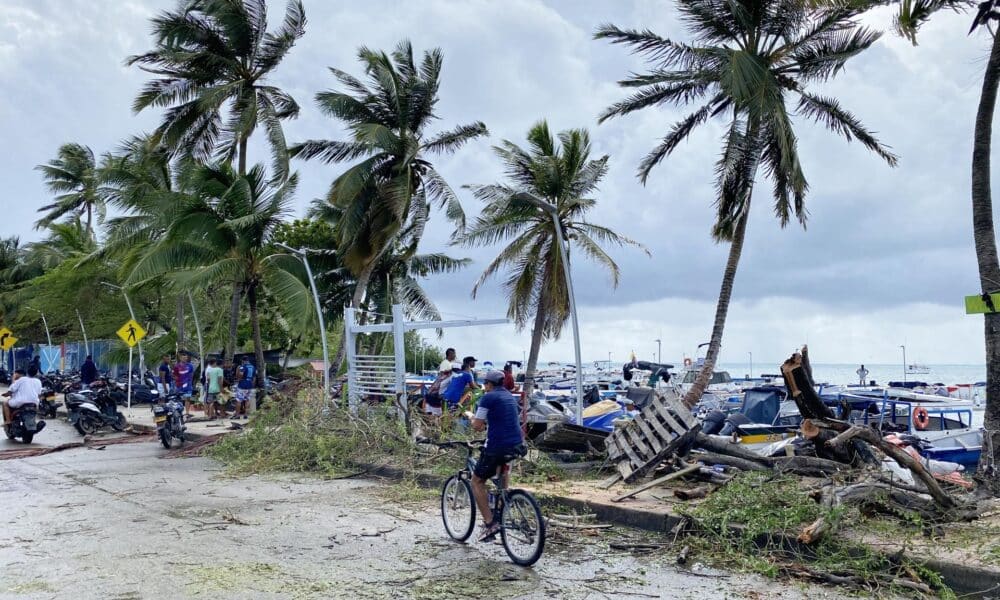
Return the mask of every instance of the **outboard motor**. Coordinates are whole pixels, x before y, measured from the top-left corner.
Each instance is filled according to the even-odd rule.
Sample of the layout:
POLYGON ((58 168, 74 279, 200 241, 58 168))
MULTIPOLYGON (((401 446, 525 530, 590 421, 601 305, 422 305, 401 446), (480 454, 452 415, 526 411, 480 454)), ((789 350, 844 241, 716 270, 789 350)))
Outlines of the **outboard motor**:
POLYGON ((708 413, 703 420, 702 425, 702 432, 708 435, 714 435, 719 433, 724 427, 727 415, 723 411, 716 409, 708 413))

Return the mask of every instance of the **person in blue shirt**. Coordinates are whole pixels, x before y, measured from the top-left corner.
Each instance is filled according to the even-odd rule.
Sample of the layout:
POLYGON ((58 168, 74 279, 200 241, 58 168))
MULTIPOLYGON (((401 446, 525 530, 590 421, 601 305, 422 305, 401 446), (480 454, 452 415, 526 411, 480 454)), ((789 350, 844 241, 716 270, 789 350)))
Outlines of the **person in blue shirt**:
POLYGON ((238 419, 241 414, 244 420, 248 419, 247 407, 254 389, 255 370, 255 366, 251 364, 248 357, 244 356, 238 371, 236 395, 235 397, 236 403, 233 415, 233 419, 238 419))
MULTIPOLYGON (((503 387, 503 371, 492 371, 486 374, 484 385, 485 393, 480 399, 472 423, 472 429, 478 432, 487 431, 486 443, 482 449, 471 479, 474 497, 483 520, 479 541, 487 541, 495 537, 499 530, 499 523, 489 504, 486 482, 497 474, 498 470, 512 460, 526 454, 520 420, 520 410, 516 398, 503 387)), ((506 486, 509 475, 505 475, 504 485, 506 486)))
POLYGON ((448 404, 449 409, 454 410, 458 407, 465 393, 467 388, 475 389, 479 388, 472 371, 476 365, 476 357, 468 356, 463 359, 461 371, 453 375, 441 395, 448 404))
POLYGON ((185 417, 190 418, 193 416, 191 412, 192 408, 192 401, 194 378, 194 367, 190 361, 190 356, 186 353, 180 353, 180 359, 174 366, 173 372, 176 390, 183 400, 185 407, 185 417))

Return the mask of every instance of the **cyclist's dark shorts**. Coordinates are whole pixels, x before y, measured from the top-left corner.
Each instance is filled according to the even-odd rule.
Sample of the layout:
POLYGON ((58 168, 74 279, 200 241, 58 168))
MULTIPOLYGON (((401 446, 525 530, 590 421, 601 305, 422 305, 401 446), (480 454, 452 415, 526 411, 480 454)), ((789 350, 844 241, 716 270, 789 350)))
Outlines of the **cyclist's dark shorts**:
POLYGON ((526 448, 524 444, 496 451, 484 448, 481 453, 474 470, 474 474, 481 479, 485 480, 494 477, 503 465, 517 458, 525 456, 527 452, 526 448))

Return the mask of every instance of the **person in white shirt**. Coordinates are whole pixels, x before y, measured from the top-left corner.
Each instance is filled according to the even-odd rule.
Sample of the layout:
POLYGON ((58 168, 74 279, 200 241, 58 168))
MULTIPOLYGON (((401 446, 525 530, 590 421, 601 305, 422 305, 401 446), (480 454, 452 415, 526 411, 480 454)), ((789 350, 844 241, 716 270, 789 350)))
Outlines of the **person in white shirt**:
POLYGON ((12 422, 12 410, 28 405, 38 405, 42 387, 41 382, 36 378, 37 370, 34 366, 30 366, 26 372, 21 369, 15 370, 13 381, 8 391, 3 394, 10 399, 3 401, 3 415, 5 424, 12 422))
POLYGON ((445 357, 440 364, 438 371, 439 374, 447 372, 449 374, 451 374, 453 370, 453 364, 456 359, 457 354, 454 348, 448 348, 445 353, 445 357))

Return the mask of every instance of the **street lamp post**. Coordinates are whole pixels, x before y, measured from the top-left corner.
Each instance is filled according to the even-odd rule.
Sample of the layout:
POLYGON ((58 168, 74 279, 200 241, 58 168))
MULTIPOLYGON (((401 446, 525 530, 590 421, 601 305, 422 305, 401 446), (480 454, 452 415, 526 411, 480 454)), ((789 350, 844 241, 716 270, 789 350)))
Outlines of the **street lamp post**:
POLYGON ((661 339, 655 339, 657 340, 653 340, 657 343, 657 357, 656 361, 658 364, 661 363, 662 354, 661 350, 661 339))
MULTIPOLYGON (((187 293, 195 324, 199 349, 199 359, 202 378, 205 374, 206 357, 204 353, 202 332, 200 326, 198 315, 194 301, 190 289, 187 293)), ((201 388, 200 398, 204 404, 207 394, 207 378, 201 388)))
POLYGON ((907 369, 906 360, 906 350, 905 345, 899 345, 902 350, 903 366, 903 382, 906 382, 907 369))
POLYGON ((90 350, 86 332, 83 320, 81 314, 77 308, 76 312, 80 324, 85 346, 85 351, 87 355, 91 355, 90 350))
POLYGON ((48 345, 52 347, 52 342, 46 318, 44 314, 41 310, 29 306, 24 307, 40 314, 42 319, 44 328, 46 333, 48 345))
POLYGON ((568 291, 568 295, 574 339, 574 345, 576 364, 576 386, 577 392, 576 415, 576 425, 582 425, 582 416, 584 397, 581 351, 579 328, 574 289, 568 255, 564 239, 564 235, 556 206, 532 194, 526 192, 522 192, 514 195, 512 199, 525 201, 544 211, 551 217, 555 230, 568 291))
POLYGON ((283 243, 278 242, 276 245, 290 252, 301 260, 305 267, 310 284, 318 317, 324 365, 323 376, 324 388, 323 397, 325 402, 329 400, 330 390, 329 373, 330 367, 326 335, 325 323, 316 285, 307 256, 308 249, 303 248, 295 249, 283 243))

